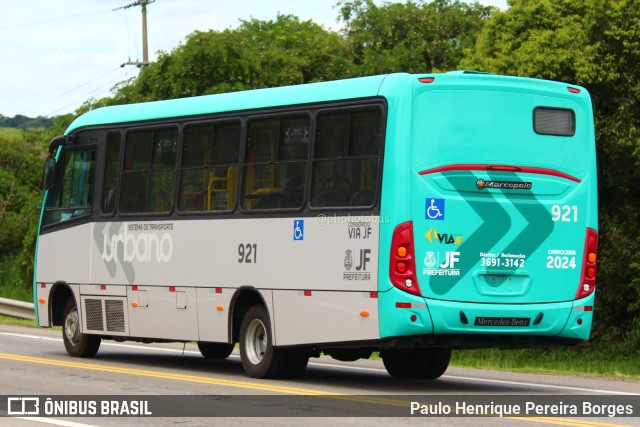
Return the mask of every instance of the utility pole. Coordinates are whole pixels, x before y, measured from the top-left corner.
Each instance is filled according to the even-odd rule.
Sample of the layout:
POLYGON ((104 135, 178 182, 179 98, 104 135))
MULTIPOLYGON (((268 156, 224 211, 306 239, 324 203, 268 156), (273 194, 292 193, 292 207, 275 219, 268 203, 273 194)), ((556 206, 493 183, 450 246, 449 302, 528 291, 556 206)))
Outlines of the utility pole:
POLYGON ((149 65, 148 54, 147 22, 147 11, 146 6, 156 1, 154 0, 138 0, 128 5, 113 9, 115 11, 121 9, 127 9, 136 6, 141 6, 142 12, 142 27, 143 49, 143 62, 136 61, 132 62, 129 58, 129 61, 120 65, 123 67, 126 65, 134 65, 140 67, 149 65))

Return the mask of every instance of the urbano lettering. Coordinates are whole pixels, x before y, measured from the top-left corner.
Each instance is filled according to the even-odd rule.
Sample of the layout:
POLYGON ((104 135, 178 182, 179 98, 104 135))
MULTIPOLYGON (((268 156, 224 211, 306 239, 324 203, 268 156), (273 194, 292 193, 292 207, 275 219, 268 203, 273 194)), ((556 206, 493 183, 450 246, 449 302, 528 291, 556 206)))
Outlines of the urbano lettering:
POLYGON ((120 261, 119 254, 122 254, 122 262, 170 262, 173 252, 173 240, 169 233, 160 234, 148 232, 140 232, 139 234, 129 233, 126 226, 124 232, 109 236, 105 235, 102 251, 102 260, 106 262, 120 261))

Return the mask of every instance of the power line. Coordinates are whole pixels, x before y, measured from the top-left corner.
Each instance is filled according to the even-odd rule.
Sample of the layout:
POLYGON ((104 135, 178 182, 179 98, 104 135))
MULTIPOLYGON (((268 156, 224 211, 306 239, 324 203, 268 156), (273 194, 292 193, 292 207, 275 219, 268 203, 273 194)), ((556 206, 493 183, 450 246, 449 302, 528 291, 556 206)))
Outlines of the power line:
POLYGON ((27 26, 56 21, 79 17, 84 16, 104 13, 111 12, 111 10, 102 10, 98 11, 88 12, 84 13, 75 15, 70 15, 51 18, 35 21, 0 26, 0 30, 19 27, 23 26, 27 26))
MULTIPOLYGON (((111 85, 115 82, 125 80, 135 69, 130 69, 123 74, 120 75, 95 88, 86 94, 72 101, 61 106, 55 110, 45 115, 39 115, 39 117, 49 117, 58 112, 68 107, 76 104, 80 101, 86 101, 90 99, 92 95, 98 92, 108 85, 111 85)), ((86 82, 79 86, 66 92, 63 94, 23 111, 24 112, 16 114, 13 116, 24 116, 27 112, 40 107, 65 96, 121 68, 122 67, 116 67, 108 72, 91 80, 86 82)), ((4 120, 0 120, 0 126, 9 121, 12 117, 5 117, 4 120)), ((31 121, 37 121, 36 117, 31 121)))
POLYGON ((68 91, 48 100, 43 102, 38 105, 34 106, 23 111, 23 114, 35 109, 43 106, 63 97, 64 97, 73 92, 95 81, 100 79, 105 76, 115 71, 121 67, 118 67, 111 70, 80 85, 68 91))
POLYGON ((131 58, 132 46, 138 58, 140 53, 137 46, 138 41, 136 36, 134 32, 133 32, 125 11, 120 9, 118 14, 122 19, 127 29, 128 39, 128 47, 129 53, 128 57, 131 58))
MULTIPOLYGON (((122 75, 117 77, 99 86, 92 91, 85 95, 75 99, 72 101, 49 113, 44 116, 48 117, 68 107, 76 104, 81 101, 86 101, 90 99, 92 95, 102 90, 105 86, 113 84, 114 82, 123 80, 132 72, 136 69, 130 69, 122 75)), ((120 68, 119 66, 116 70, 120 68)))
POLYGON ((143 48, 143 62, 138 61, 132 62, 130 59, 128 62, 121 65, 123 67, 126 65, 135 65, 139 67, 149 65, 148 52, 147 29, 147 11, 146 7, 150 4, 155 2, 157 0, 138 0, 133 3, 112 10, 115 11, 121 9, 126 9, 137 6, 141 6, 142 14, 142 26, 143 48))
MULTIPOLYGON (((71 15, 55 17, 36 21, 26 22, 2 26, 0 26, 0 30, 38 24, 75 18, 89 15, 106 13, 121 9, 126 9, 137 6, 142 6, 143 40, 143 62, 129 62, 122 65, 90 80, 74 88, 23 111, 16 115, 22 115, 62 98, 96 81, 126 65, 137 65, 138 67, 149 64, 148 58, 146 34, 146 6, 157 0, 137 0, 134 2, 122 7, 110 10, 103 10, 71 15)), ((130 71, 102 85, 85 95, 59 108, 46 115, 50 116, 82 100, 86 100, 90 99, 91 95, 99 91, 107 85, 112 84, 116 81, 125 79, 131 73, 130 71)), ((128 28, 130 37, 132 31, 128 28)), ((127 21, 127 27, 129 26, 127 21)))

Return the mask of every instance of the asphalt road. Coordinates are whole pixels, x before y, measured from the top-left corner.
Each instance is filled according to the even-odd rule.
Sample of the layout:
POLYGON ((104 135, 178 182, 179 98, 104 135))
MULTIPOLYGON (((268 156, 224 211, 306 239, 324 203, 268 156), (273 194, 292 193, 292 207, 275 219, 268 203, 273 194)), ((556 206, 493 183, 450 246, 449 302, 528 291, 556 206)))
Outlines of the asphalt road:
POLYGON ((599 426, 640 426, 640 382, 608 378, 530 374, 469 369, 451 368, 437 381, 403 381, 391 379, 379 361, 338 362, 326 357, 311 360, 304 376, 294 381, 251 379, 244 374, 237 353, 224 361, 209 361, 202 358, 194 345, 118 343, 104 340, 96 357, 92 359, 71 358, 65 352, 59 331, 0 325, 0 395, 2 399, 38 396, 42 399, 95 401, 99 411, 104 402, 117 399, 115 411, 130 411, 128 417, 66 417, 69 406, 57 415, 39 417, 1 416, 1 426, 42 426, 46 425, 81 426, 159 425, 166 426, 230 425, 243 426, 318 426, 337 425, 358 426, 438 424, 442 426, 540 426, 544 425, 599 426), (456 405, 469 411, 480 411, 484 408, 505 412, 519 405, 524 413, 526 401, 541 407, 529 409, 526 417, 492 417, 484 415, 465 417, 443 416, 456 405), (602 411, 600 416, 583 417, 571 414, 571 407, 574 403, 584 410, 585 401, 591 411, 602 411), (144 402, 137 407, 142 411, 147 400, 155 416, 134 417, 134 401, 144 402), (608 411, 626 411, 628 404, 633 405, 634 417, 608 417, 608 411), (421 411, 435 412, 442 416, 426 415, 421 411), (412 414, 410 401, 415 405, 412 414))

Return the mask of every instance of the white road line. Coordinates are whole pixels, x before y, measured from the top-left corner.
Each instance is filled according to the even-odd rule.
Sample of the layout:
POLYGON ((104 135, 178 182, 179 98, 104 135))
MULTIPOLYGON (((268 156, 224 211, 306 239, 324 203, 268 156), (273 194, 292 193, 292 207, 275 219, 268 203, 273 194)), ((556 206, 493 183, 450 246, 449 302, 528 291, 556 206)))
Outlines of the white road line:
POLYGON ((544 388, 551 388, 563 390, 584 391, 584 392, 608 394, 621 395, 638 395, 638 393, 625 392, 583 388, 554 385, 531 383, 512 381, 489 379, 476 378, 460 376, 443 375, 443 378, 466 380, 512 385, 520 385, 544 388))
POLYGON ((31 421, 39 422, 51 425, 55 425, 69 427, 99 427, 93 425, 78 423, 70 421, 55 419, 56 418, 33 417, 11 417, 13 418, 31 421))
MULTIPOLYGON (((450 375, 443 375, 442 379, 450 379, 498 384, 520 386, 525 386, 550 389, 577 391, 591 393, 618 395, 639 395, 639 393, 624 392, 585 388, 543 384, 493 379, 488 379, 450 375)), ((102 345, 106 346, 172 353, 200 355, 199 351, 154 347, 147 345, 124 344, 120 343, 103 342, 102 345)), ((352 371, 364 371, 380 373, 386 373, 386 370, 381 368, 372 368, 353 366, 336 365, 318 362, 309 362, 310 366, 352 371)), ((54 341, 62 341, 61 338, 44 337, 35 335, 1 332, 0 335, 12 336, 16 337, 34 339, 54 341)), ((230 358, 239 359, 238 355, 231 355, 230 358)))
POLYGON ((62 339, 60 338, 53 338, 34 335, 24 334, 12 333, 4 332, 0 332, 0 335, 11 336, 25 338, 54 341, 62 341, 62 339))
MULTIPOLYGON (((447 379, 447 378, 451 379, 482 382, 509 385, 528 386, 532 387, 579 391, 594 393, 622 395, 638 395, 638 393, 625 392, 583 388, 533 383, 492 379, 488 379, 450 375, 444 375, 440 378, 447 379)), ((352 370, 370 371, 386 373, 386 370, 381 368, 368 368, 352 366, 334 365, 316 362, 310 362, 309 365, 333 368, 339 369, 352 370)))
MULTIPOLYGON (((135 349, 142 350, 155 351, 176 353, 195 354, 200 355, 199 351, 186 350, 155 347, 144 345, 126 344, 110 342, 102 342, 100 346, 106 346, 135 349)), ((13 333, 1 332, 0 331, 0 335, 11 336, 22 338, 27 338, 32 339, 53 341, 62 342, 62 338, 45 337, 34 335, 13 333)))

